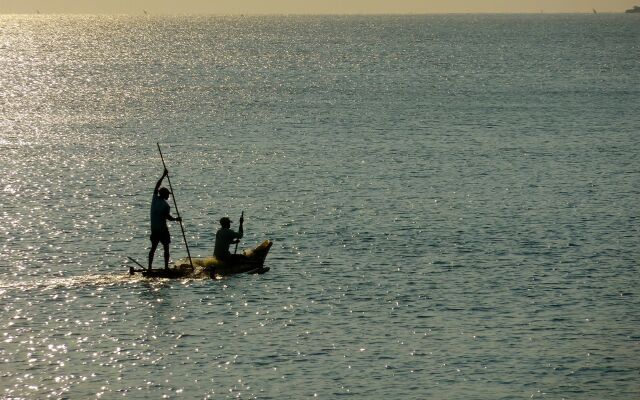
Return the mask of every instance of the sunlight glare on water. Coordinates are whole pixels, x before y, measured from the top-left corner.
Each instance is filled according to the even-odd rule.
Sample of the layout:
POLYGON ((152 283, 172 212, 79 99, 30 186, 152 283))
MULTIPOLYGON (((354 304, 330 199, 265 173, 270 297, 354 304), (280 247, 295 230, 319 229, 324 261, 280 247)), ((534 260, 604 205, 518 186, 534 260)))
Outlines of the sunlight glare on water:
MULTIPOLYGON (((0 218, 0 396, 8 398, 337 398, 638 398, 638 193, 638 63, 635 48, 640 25, 625 15, 497 15, 277 17, 5 16, 0 16, 0 218), (192 256, 210 257, 219 217, 245 215, 245 234, 238 251, 272 239, 266 274, 207 279, 152 279, 128 275, 130 257, 145 265, 149 246, 149 205, 154 185, 163 172, 157 144, 161 145, 192 256)), ((179 226, 172 222, 171 260, 187 257, 179 226)), ((161 266, 163 254, 158 250, 153 266, 161 266)))

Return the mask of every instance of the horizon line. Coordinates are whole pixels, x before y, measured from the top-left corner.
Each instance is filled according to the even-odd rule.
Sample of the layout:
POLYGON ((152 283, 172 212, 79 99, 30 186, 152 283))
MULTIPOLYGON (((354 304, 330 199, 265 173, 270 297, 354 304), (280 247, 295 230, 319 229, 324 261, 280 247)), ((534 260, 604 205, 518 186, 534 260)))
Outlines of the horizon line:
MULTIPOLYGON (((432 15, 543 15, 576 14, 585 14, 594 15, 593 10, 585 11, 560 11, 548 12, 542 11, 501 12, 497 11, 487 11, 473 12, 469 11, 435 12, 377 12, 361 13, 357 12, 335 13, 241 13, 153 13, 146 12, 134 13, 94 12, 21 12, 13 13, 0 11, 0 15, 36 15, 47 16, 51 15, 104 16, 139 16, 143 17, 164 16, 409 16, 432 15)), ((597 11, 597 14, 628 14, 624 11, 597 11)))

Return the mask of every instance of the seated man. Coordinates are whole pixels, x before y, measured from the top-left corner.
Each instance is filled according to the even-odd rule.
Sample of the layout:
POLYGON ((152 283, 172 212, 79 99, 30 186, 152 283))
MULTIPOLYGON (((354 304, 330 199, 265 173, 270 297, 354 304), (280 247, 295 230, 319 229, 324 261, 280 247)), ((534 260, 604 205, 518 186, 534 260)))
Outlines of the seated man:
POLYGON ((243 238, 243 217, 240 218, 240 222, 238 232, 233 231, 230 227, 232 222, 228 217, 224 217, 219 220, 221 227, 218 231, 217 230, 214 251, 214 255, 218 260, 223 261, 229 260, 233 258, 244 258, 244 255, 231 254, 229 250, 229 246, 235 243, 239 243, 239 239, 243 238))

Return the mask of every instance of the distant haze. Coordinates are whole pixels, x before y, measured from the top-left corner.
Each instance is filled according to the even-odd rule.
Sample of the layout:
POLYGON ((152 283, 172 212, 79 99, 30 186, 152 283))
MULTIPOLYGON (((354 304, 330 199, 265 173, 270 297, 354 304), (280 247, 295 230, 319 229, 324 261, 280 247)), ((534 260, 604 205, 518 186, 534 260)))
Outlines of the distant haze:
POLYGON ((144 10, 151 14, 369 14, 410 13, 557 13, 572 12, 576 13, 591 12, 594 8, 599 12, 622 12, 634 5, 633 1, 625 0, 494 0, 137 0, 136 0, 0 0, 0 13, 76 13, 119 14, 143 14, 144 10))

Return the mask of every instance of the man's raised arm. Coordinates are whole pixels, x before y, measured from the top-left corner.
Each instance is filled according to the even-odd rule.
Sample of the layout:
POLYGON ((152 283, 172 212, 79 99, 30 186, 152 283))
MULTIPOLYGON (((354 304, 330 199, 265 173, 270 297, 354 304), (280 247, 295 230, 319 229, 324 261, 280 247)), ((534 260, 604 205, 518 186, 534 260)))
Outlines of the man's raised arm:
POLYGON ((162 176, 158 181, 154 189, 154 195, 157 195, 160 187, 165 176, 166 177, 168 174, 168 170, 166 169, 165 168, 162 176))

